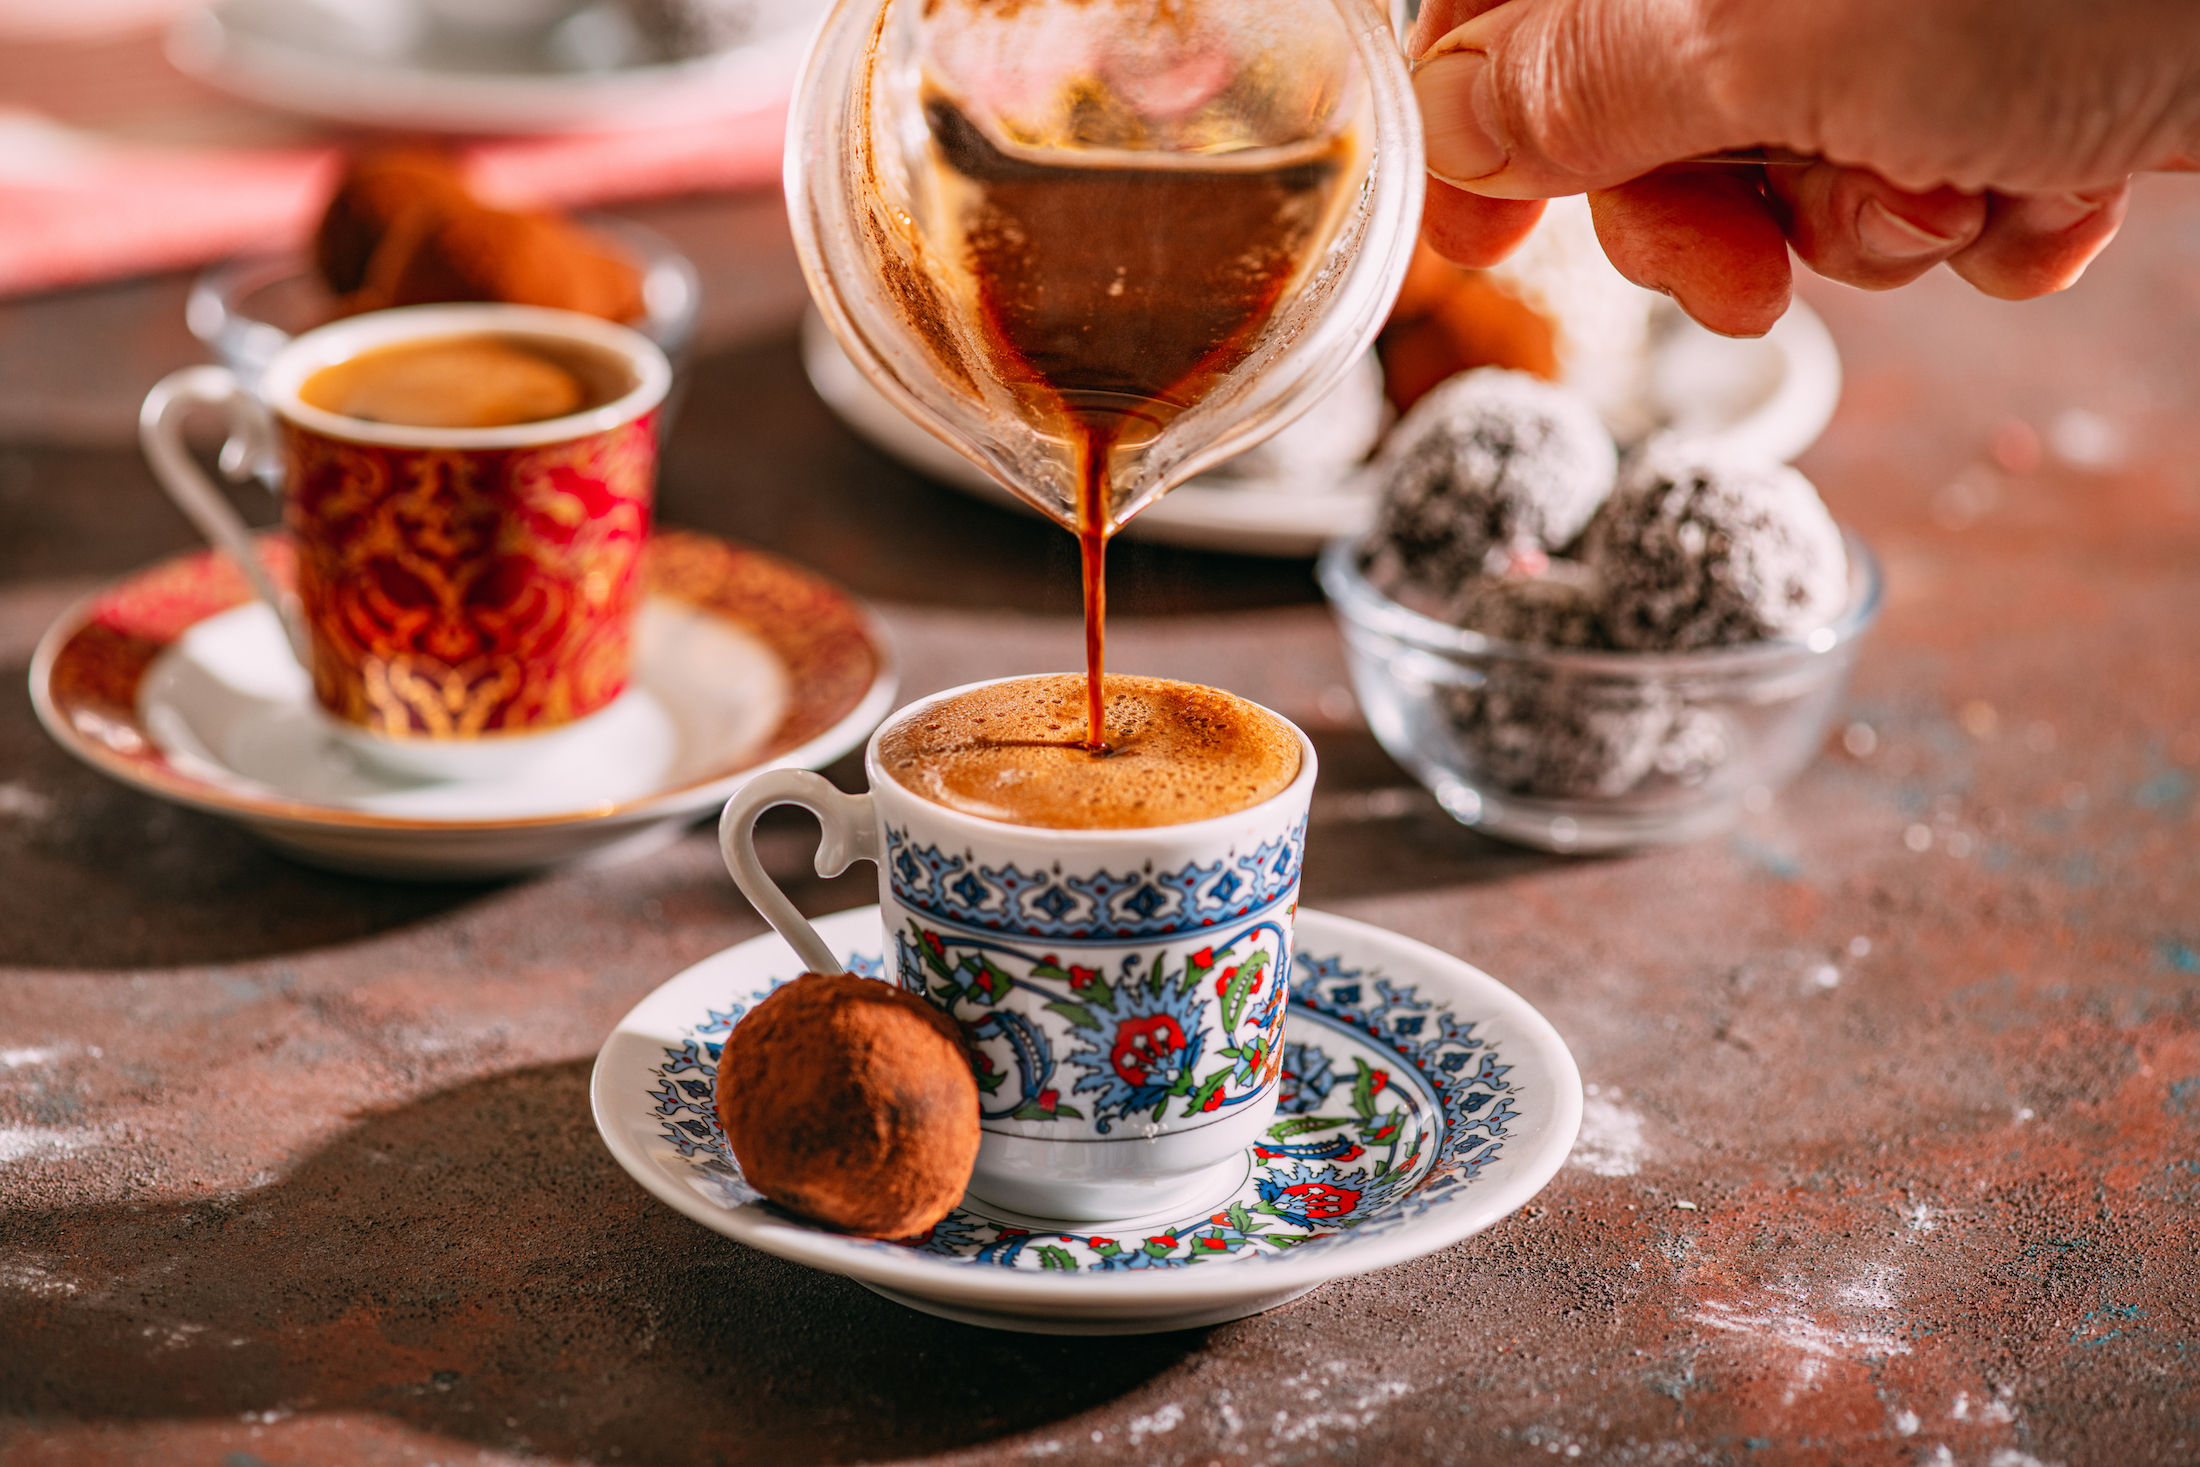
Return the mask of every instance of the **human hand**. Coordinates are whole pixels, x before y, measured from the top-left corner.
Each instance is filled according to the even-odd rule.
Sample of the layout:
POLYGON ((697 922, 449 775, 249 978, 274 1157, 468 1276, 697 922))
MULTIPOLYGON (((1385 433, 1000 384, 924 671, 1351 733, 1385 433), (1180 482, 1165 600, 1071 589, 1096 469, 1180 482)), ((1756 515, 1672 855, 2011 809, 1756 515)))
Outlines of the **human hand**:
POLYGON ((2189 0, 1502 0, 1427 0, 1410 41, 1432 175, 1423 229, 1432 246, 1463 265, 1493 265, 1524 238, 1548 197, 1588 192, 1600 240, 1616 268, 1639 284, 1671 294, 1696 320, 1730 335, 1760 335, 1785 311, 1790 292, 1789 247, 1820 275, 1872 290, 1905 284, 1942 262, 1986 294, 2018 300, 2067 288, 2117 232, 2133 172, 2193 167, 2200 154, 2200 10, 2189 0), (1764 167, 1685 163, 1696 155, 1764 145, 1812 160, 1764 167))

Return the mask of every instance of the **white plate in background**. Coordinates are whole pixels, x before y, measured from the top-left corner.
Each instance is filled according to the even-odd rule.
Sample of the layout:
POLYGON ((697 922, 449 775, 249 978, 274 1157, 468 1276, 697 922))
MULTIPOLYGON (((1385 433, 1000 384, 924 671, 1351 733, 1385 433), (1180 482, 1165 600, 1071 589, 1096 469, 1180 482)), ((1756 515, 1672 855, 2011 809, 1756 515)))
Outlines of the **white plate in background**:
POLYGON ((368 0, 222 0, 183 17, 169 34, 168 55, 178 69, 214 87, 275 110, 343 123, 417 132, 528 134, 624 131, 769 109, 787 98, 815 16, 809 7, 784 2, 773 7, 759 33, 738 45, 680 60, 598 66, 559 64, 554 51, 516 35, 506 47, 441 32, 407 5, 368 0))
MULTIPOLYGON (((1658 426, 1716 438, 1784 463, 1799 455, 1816 440, 1833 414, 1842 385, 1839 355, 1823 321, 1799 301, 1765 337, 1746 340, 1717 336, 1692 322, 1670 302, 1659 301, 1652 318, 1645 400, 1658 426)), ((1134 518, 1122 533, 1135 538, 1202 549, 1276 557, 1312 557, 1332 538, 1364 529, 1371 506, 1369 494, 1346 478, 1328 485, 1288 484, 1205 475, 1170 492, 1134 518)), ((804 366, 815 389, 837 415, 880 450, 929 476, 982 498, 1036 514, 1026 503, 900 412, 869 384, 813 310, 805 317, 801 345, 804 366)), ((1360 380, 1341 390, 1365 391, 1364 373, 1375 371, 1371 358, 1360 380)))

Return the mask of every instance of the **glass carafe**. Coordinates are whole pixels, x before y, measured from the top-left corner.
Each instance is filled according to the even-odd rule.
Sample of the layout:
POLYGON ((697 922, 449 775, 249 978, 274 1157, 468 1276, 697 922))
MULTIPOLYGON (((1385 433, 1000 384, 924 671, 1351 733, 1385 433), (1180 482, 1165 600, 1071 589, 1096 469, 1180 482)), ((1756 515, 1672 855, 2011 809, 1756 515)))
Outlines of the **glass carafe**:
POLYGON ((785 186, 800 258, 819 309, 851 358, 888 400, 1032 504, 1073 530, 1106 536, 1171 487, 1261 441, 1320 399, 1371 345, 1410 261, 1425 176, 1407 69, 1373 0, 837 0, 812 48, 790 114, 785 186))

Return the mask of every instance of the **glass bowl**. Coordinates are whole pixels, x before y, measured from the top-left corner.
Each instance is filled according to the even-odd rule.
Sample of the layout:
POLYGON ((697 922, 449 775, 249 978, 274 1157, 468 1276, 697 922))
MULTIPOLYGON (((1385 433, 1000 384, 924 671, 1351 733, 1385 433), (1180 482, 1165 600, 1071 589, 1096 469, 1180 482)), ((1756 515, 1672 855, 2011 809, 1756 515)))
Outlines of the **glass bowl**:
POLYGON ((1350 538, 1333 541, 1320 560, 1319 577, 1342 632, 1357 698, 1377 739, 1460 823, 1521 844, 1572 854, 1681 843, 1718 831, 1765 802, 1809 763, 1825 739, 1862 639, 1879 612, 1882 584, 1878 562, 1859 537, 1844 529, 1850 572, 1849 604, 1834 622, 1799 641, 1774 641, 1680 653, 1637 653, 1549 649, 1493 639, 1423 615, 1384 596, 1362 574, 1362 544, 1350 538))
MULTIPOLYGON (((256 385, 270 360, 297 334, 332 319, 336 304, 301 253, 239 256, 207 268, 194 283, 185 306, 188 329, 243 382, 256 385)), ((643 317, 628 323, 656 342, 674 365, 676 395, 698 319, 701 295, 697 272, 688 258, 658 233, 626 220, 604 215, 583 215, 579 220, 592 232, 618 245, 642 272, 643 317)), ((668 398, 663 417, 669 422, 674 399, 668 398)))

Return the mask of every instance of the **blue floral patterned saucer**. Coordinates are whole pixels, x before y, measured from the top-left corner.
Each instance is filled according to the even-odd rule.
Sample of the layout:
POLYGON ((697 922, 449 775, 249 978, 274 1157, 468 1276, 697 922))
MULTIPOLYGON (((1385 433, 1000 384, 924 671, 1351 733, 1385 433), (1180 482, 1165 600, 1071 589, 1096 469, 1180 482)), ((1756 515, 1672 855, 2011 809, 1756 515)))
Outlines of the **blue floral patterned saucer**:
MULTIPOLYGON (((1278 1119, 1247 1155, 1242 1183, 1197 1214, 1069 1225, 1010 1215, 969 1201, 921 1238, 886 1244, 810 1225, 766 1203, 744 1182, 715 1120, 711 1088, 723 1038, 751 1005, 801 970, 790 949, 772 934, 727 949, 674 977, 626 1015, 600 1051, 591 1084, 595 1121, 614 1158, 649 1192, 684 1214, 747 1245, 852 1278, 911 1307, 973 1324, 1052 1333, 1132 1333, 1211 1324, 1271 1308, 1326 1281, 1415 1258, 1484 1229, 1529 1201, 1557 1171, 1574 1141, 1583 1108, 1578 1069, 1557 1032, 1523 999, 1475 968, 1422 944, 1362 923, 1303 908, 1297 922, 1278 1119)), ((866 907, 818 921, 819 934, 857 972, 882 972, 878 908, 866 907)))

